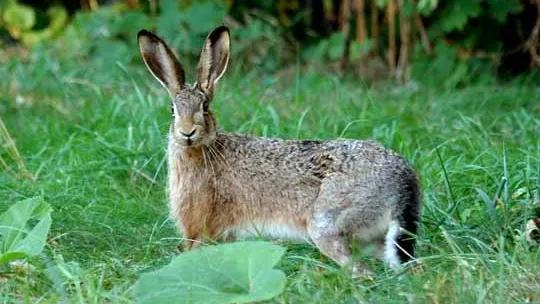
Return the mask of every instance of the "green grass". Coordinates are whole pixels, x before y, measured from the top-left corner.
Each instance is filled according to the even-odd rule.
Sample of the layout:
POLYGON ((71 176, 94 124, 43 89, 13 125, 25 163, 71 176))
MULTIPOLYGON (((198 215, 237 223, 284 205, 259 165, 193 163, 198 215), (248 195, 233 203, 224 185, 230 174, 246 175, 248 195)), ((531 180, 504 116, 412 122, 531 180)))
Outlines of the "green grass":
MULTIPOLYGON (((373 281, 354 281, 315 249, 303 244, 282 243, 289 249, 279 266, 288 275, 286 291, 271 303, 407 303, 511 303, 540 301, 540 248, 527 243, 524 233, 525 222, 540 212, 540 87, 515 83, 486 86, 477 85, 455 90, 385 84, 369 87, 357 79, 344 80, 331 75, 301 72, 291 77, 262 76, 255 71, 245 74, 233 70, 228 72, 220 86, 213 106, 222 130, 273 137, 330 139, 338 137, 372 138, 401 153, 412 163, 421 176, 424 198, 423 218, 418 243, 418 260, 402 274, 387 273, 381 263, 373 262, 378 274, 373 281), (491 214, 477 188, 486 193, 491 200, 497 194, 497 208, 491 214)), ((53 207, 53 223, 46 251, 30 261, 36 268, 25 274, 13 274, 7 267, 0 271, 0 302, 56 302, 66 297, 73 302, 128 302, 134 300, 133 284, 141 273, 165 265, 175 254, 179 236, 168 219, 165 189, 165 135, 170 118, 167 95, 140 65, 109 64, 96 60, 59 59, 52 50, 40 50, 26 60, 10 59, 0 66, 0 115, 35 181, 0 170, 0 212, 17 200, 40 195, 53 207), (81 283, 65 290, 56 289, 46 275, 46 269, 60 258, 79 263, 82 270, 81 283)), ((6 147, 0 147, 0 154, 16 171, 20 171, 15 160, 9 158, 6 147)))

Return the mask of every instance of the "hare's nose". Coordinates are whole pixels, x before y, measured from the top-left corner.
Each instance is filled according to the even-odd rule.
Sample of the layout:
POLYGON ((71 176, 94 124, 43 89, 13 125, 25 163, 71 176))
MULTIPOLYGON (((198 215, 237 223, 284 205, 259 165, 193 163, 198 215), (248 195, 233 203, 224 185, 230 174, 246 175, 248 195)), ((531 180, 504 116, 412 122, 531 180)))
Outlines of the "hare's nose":
POLYGON ((196 130, 197 129, 193 129, 190 133, 186 133, 182 131, 180 131, 181 134, 186 137, 189 138, 195 134, 196 130))

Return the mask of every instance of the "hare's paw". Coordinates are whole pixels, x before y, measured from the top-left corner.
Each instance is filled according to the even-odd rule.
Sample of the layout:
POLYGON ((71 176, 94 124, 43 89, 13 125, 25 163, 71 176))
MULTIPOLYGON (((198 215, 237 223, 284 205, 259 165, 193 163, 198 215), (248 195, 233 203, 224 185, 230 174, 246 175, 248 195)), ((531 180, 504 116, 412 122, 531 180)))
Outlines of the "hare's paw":
POLYGON ((374 271, 367 265, 362 263, 355 263, 351 268, 352 277, 355 279, 370 280, 374 280, 374 279, 376 275, 374 271))

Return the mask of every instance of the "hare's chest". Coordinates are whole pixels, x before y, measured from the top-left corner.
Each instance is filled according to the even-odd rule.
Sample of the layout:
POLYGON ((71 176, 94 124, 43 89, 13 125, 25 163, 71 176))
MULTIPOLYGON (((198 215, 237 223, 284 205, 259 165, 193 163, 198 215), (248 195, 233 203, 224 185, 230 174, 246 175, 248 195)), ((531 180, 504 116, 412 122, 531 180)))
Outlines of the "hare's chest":
POLYGON ((182 231, 186 225, 190 225, 189 221, 194 219, 203 220, 208 211, 211 200, 209 196, 211 186, 208 181, 198 174, 185 170, 184 171, 178 168, 173 168, 169 172, 168 191, 169 209, 171 218, 176 222, 178 228, 182 231))
POLYGON ((201 201, 207 200, 208 194, 211 190, 212 187, 208 181, 202 177, 195 174, 189 174, 185 172, 184 173, 176 171, 176 173, 169 174, 169 183, 168 187, 169 193, 169 200, 171 205, 176 205, 179 207, 188 207, 192 205, 201 205, 201 201))

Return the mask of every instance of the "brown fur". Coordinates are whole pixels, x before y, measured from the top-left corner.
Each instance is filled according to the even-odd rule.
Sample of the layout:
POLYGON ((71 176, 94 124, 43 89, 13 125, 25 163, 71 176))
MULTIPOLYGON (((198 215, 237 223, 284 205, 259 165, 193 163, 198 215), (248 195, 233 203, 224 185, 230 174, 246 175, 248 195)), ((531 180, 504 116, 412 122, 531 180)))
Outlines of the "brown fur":
MULTIPOLYGON (((351 262, 349 242, 351 236, 365 243, 380 244, 382 254, 391 266, 396 266, 397 250, 394 242, 402 242, 401 233, 395 229, 400 226, 415 233, 420 212, 420 190, 415 173, 402 157, 374 142, 353 140, 315 141, 303 141, 271 139, 219 132, 209 106, 215 85, 226 69, 230 50, 229 30, 220 26, 210 34, 205 43, 198 68, 197 84, 189 88, 178 75, 183 69, 172 53, 166 45, 160 38, 146 31, 140 31, 139 40, 142 56, 150 70, 168 90, 173 100, 174 117, 169 132, 168 154, 170 211, 185 239, 187 250, 200 245, 206 238, 217 239, 233 238, 245 232, 258 232, 269 235, 302 238, 314 243, 325 254, 343 266, 351 262)), ((407 248, 407 254, 401 255, 402 259, 413 253, 414 240, 407 238, 403 243, 407 248)), ((358 272, 368 271, 362 264, 354 264, 352 270, 358 272)))

